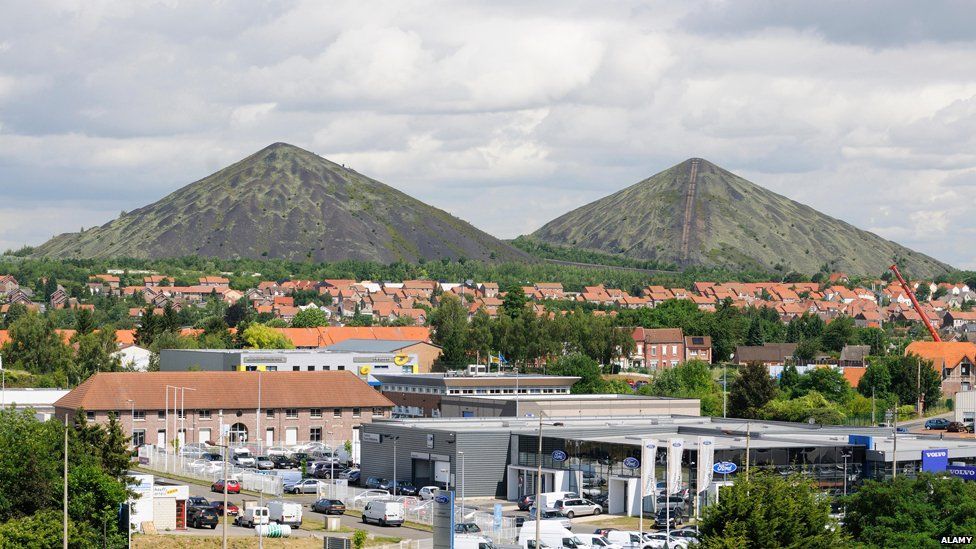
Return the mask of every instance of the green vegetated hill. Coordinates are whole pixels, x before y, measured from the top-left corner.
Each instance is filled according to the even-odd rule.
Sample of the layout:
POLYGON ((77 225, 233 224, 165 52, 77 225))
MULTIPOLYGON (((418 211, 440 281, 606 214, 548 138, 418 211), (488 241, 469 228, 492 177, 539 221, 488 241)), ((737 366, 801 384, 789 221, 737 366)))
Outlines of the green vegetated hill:
POLYGON ((323 261, 355 259, 388 263, 397 261, 412 262, 424 259, 463 258, 485 260, 526 260, 529 256, 451 215, 415 199, 391 187, 297 147, 278 142, 214 174, 182 188, 152 204, 124 214, 105 225, 80 232, 61 234, 34 250, 33 256, 65 258, 98 258, 119 257, 152 258, 199 256, 222 258, 270 258, 323 261))
POLYGON ((763 188, 702 159, 689 159, 647 179, 554 219, 533 233, 532 238, 558 246, 570 246, 665 264, 672 263, 685 267, 710 267, 748 270, 769 269, 814 273, 827 263, 831 269, 862 275, 879 275, 895 260, 911 276, 932 276, 950 271, 950 266, 763 188))

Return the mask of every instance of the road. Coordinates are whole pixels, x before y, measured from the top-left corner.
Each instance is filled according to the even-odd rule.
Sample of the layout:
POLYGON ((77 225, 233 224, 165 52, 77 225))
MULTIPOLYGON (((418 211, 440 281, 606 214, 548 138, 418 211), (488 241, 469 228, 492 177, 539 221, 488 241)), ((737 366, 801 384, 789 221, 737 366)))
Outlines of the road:
MULTIPOLYGON (((432 533, 405 527, 385 527, 369 524, 363 524, 358 516, 352 516, 342 515, 341 520, 342 526, 354 529, 361 529, 378 536, 388 536, 406 539, 428 539, 432 537, 432 533)), ((311 511, 310 504, 316 499, 314 494, 288 495, 268 498, 264 500, 279 499, 301 503, 303 507, 303 523, 307 525, 313 522, 323 524, 325 520, 325 515, 311 511)), ((186 482, 182 480, 170 479, 161 475, 156 475, 156 479, 175 484, 188 484, 190 496, 204 497, 210 501, 222 501, 223 494, 210 491, 209 485, 205 486, 186 482)), ((239 536, 254 536, 254 529, 234 526, 232 524, 228 526, 228 535, 239 536)), ((203 529, 198 530, 191 528, 180 533, 188 535, 222 535, 222 527, 218 526, 217 530, 203 529)), ((228 496, 228 501, 243 509, 243 500, 256 500, 254 496, 232 494, 228 496)), ((314 534, 319 536, 326 535, 346 536, 349 534, 335 533, 330 533, 317 529, 314 534)), ((293 536, 308 536, 313 534, 303 528, 297 531, 293 530, 293 536)))

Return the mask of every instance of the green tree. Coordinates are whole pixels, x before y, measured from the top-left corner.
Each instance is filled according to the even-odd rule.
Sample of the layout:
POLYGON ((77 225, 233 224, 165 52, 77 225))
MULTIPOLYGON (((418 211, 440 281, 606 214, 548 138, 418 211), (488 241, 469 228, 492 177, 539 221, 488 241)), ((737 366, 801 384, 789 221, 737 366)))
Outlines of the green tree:
POLYGON ((82 335, 92 333, 95 329, 95 323, 94 316, 91 310, 84 308, 75 310, 75 327, 76 333, 82 335))
POLYGON ((731 487, 725 488, 718 502, 705 508, 700 528, 703 548, 777 548, 796 547, 828 549, 840 545, 845 541, 830 514, 829 502, 811 481, 797 475, 783 477, 777 474, 753 471, 746 481, 746 475, 739 474, 731 487))
POLYGON ((651 383, 643 386, 638 391, 641 395, 687 398, 697 398, 701 400, 701 411, 703 415, 720 415, 722 410, 722 397, 720 385, 713 379, 709 364, 699 360, 690 360, 671 368, 660 371, 651 383))
POLYGON ((749 330, 747 335, 745 344, 751 346, 760 346, 764 344, 764 339, 762 327, 762 322, 759 316, 755 315, 752 319, 749 326, 749 330))
POLYGON ((801 361, 808 362, 813 361, 816 357, 820 348, 819 339, 804 339, 798 342, 795 352, 794 350, 794 357, 801 361))
POLYGON ((764 419, 795 422, 806 422, 810 420, 820 424, 841 424, 846 418, 844 411, 838 404, 830 401, 818 392, 810 391, 802 396, 790 399, 773 399, 763 407, 761 415, 764 419))
POLYGON ((848 344, 853 340, 855 333, 855 327, 854 320, 848 316, 841 316, 832 320, 825 328, 820 338, 821 344, 824 350, 828 351, 839 352, 848 344))
POLYGON ((734 417, 747 418, 761 418, 761 409, 776 395, 776 386, 766 367, 760 363, 754 362, 740 367, 738 376, 734 379, 729 390, 728 402, 729 414, 734 417))
POLYGON ((293 349, 294 345, 286 336, 273 328, 260 324, 251 324, 245 331, 243 336, 246 347, 260 349, 293 349))
POLYGON ((899 475, 896 479, 883 481, 866 480, 856 493, 848 497, 846 504, 847 511, 844 521, 844 529, 857 543, 866 547, 887 548, 891 547, 938 548, 943 546, 940 542, 941 536, 976 531, 976 484, 952 477, 939 477, 926 473, 921 473, 914 477, 899 475))
POLYGON ((560 357, 546 368, 551 375, 576 376, 582 378, 571 387, 571 392, 575 394, 594 394, 603 392, 604 385, 600 365, 593 359, 577 352, 560 357))
POLYGON ((446 364, 461 365, 466 362, 466 339, 468 327, 467 312, 457 296, 449 295, 443 295, 437 308, 432 316, 431 323, 435 330, 434 335, 434 342, 442 347, 443 352, 440 360, 446 364))
POLYGON ((784 367, 784 368, 779 381, 779 388, 784 395, 791 398, 800 380, 800 376, 795 365, 789 364, 784 367))
POLYGON ((521 286, 517 283, 513 283, 507 286, 506 290, 506 294, 503 300, 502 309, 506 315, 512 318, 516 318, 522 315, 525 311, 527 300, 526 296, 521 286))
POLYGON ((4 316, 4 327, 8 328, 17 320, 28 313, 27 307, 21 303, 14 303, 9 305, 7 312, 4 316))
POLYGON ((871 346, 870 355, 879 356, 887 354, 888 350, 889 341, 886 333, 880 328, 869 327, 867 328, 855 328, 854 342, 858 344, 871 346))
POLYGON ((852 389, 840 370, 828 367, 815 368, 800 376, 793 392, 794 396, 802 396, 815 391, 834 403, 845 404, 850 398, 852 389))
POLYGON ((927 301, 930 296, 931 290, 927 283, 920 283, 915 292, 915 297, 921 302, 927 301))
POLYGON ((292 327, 301 328, 321 327, 329 325, 329 320, 326 314, 320 309, 314 307, 310 307, 299 311, 292 320, 292 327))
POLYGON ((35 373, 57 373, 63 375, 71 365, 71 351, 56 331, 52 321, 34 312, 30 312, 11 324, 8 334, 10 340, 3 346, 2 351, 6 366, 35 373))
POLYGON ((160 317, 156 315, 154 309, 151 305, 147 305, 143 310, 139 325, 136 329, 135 336, 136 342, 141 346, 148 349, 153 343, 154 339, 163 331, 163 324, 160 317))
POLYGON ((115 332, 113 327, 107 327, 97 332, 91 332, 74 336, 73 342, 77 348, 72 366, 68 372, 68 382, 72 385, 79 384, 96 372, 113 372, 121 370, 121 362, 118 356, 111 356, 117 351, 115 332))
POLYGON ((492 346, 493 342, 491 328, 491 319, 483 309, 479 309, 473 316, 471 321, 468 326, 468 332, 465 340, 467 351, 480 357, 484 360, 488 360, 488 355, 492 353, 493 348, 492 346))

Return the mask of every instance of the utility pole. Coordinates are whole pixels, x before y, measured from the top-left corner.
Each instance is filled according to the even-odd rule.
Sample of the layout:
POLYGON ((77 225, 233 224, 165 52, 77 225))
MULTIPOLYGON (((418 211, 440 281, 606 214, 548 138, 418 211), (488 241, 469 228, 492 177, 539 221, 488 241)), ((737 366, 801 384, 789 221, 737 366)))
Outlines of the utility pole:
POLYGON ((892 475, 893 481, 896 477, 897 473, 897 437, 898 429, 897 431, 898 415, 897 417, 898 409, 898 402, 896 397, 895 401, 895 405, 893 413, 893 464, 892 475))
POLYGON ((68 461, 68 413, 66 410, 64 421, 64 444, 63 481, 63 548, 68 549, 68 461))
POLYGON ((258 380, 257 399, 256 422, 256 436, 258 444, 258 455, 264 455, 263 446, 265 440, 265 436, 261 434, 260 422, 261 418, 261 366, 258 366, 257 374, 258 380))
POLYGON ((536 515, 535 520, 535 549, 541 549, 540 540, 541 504, 541 500, 542 484, 541 480, 542 476, 542 439, 543 415, 540 410, 539 415, 537 461, 536 491, 535 502, 536 515))
POLYGON ((750 457, 751 428, 751 423, 747 422, 746 445, 745 468, 745 476, 747 483, 749 479, 750 457))
POLYGON ((461 459, 461 486, 460 484, 461 492, 461 519, 463 520, 464 515, 465 501, 465 459, 463 450, 457 452, 461 459))
POLYGON ((916 357, 917 367, 917 385, 916 389, 917 393, 916 405, 917 409, 917 415, 920 419, 923 415, 923 411, 924 397, 920 389, 920 357, 916 357))

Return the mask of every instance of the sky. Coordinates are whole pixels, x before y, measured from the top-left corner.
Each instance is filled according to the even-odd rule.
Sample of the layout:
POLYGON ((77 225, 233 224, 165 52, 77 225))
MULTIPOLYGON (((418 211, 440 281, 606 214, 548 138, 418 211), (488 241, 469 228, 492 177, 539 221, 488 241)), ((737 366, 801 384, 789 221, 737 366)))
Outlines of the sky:
POLYGON ((0 250, 42 243, 55 234, 103 224, 124 211, 148 204, 276 141, 296 144, 400 189, 504 239, 527 233, 565 212, 637 182, 690 157, 702 157, 771 190, 961 268, 976 269, 976 11, 969 2, 861 1, 597 1, 477 2, 393 1, 113 2, 100 0, 0 1, 0 250))

